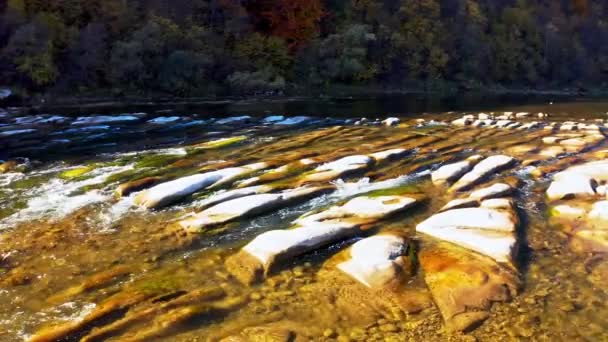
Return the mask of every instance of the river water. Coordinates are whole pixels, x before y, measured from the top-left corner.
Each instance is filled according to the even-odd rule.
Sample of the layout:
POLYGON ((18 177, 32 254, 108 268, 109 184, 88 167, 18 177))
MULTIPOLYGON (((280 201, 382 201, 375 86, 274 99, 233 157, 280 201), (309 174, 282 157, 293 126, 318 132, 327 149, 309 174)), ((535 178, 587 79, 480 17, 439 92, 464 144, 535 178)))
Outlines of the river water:
POLYGON ((52 112, 15 109, 0 110, 0 159, 7 160, 0 175, 0 341, 36 340, 41 341, 196 341, 219 340, 233 341, 352 340, 377 341, 512 340, 608 340, 608 287, 605 283, 608 245, 603 236, 579 242, 578 230, 591 226, 601 231, 603 225, 578 212, 576 219, 555 212, 560 204, 589 210, 601 197, 599 188, 608 178, 595 177, 592 197, 547 199, 546 192, 556 173, 574 165, 605 159, 605 136, 608 102, 544 97, 433 101, 416 96, 357 100, 245 102, 199 106, 119 108, 82 111, 61 109, 52 112), (368 223, 359 233, 331 241, 281 261, 253 285, 242 283, 228 262, 244 246, 266 231, 298 228, 293 222, 302 215, 319 212, 360 196, 408 196, 417 201, 417 206, 368 223), (448 202, 495 183, 510 184, 515 190, 506 197, 515 205, 510 210, 517 218, 517 250, 511 262, 498 261, 416 231, 416 226, 438 212, 448 202), (407 239, 409 268, 397 277, 397 285, 381 289, 366 287, 340 270, 338 265, 349 258, 350 246, 364 237, 395 233, 407 239), (195 232, 179 226, 184 217, 213 206, 208 201, 229 190, 246 188, 251 184, 269 186, 263 191, 273 194, 304 186, 326 186, 331 189, 304 199, 232 219, 195 232), (187 176, 262 162, 267 164, 213 187, 201 187, 165 205, 147 209, 137 198, 150 187, 187 176), (455 192, 433 182, 429 174, 444 166, 476 155, 486 158, 497 155, 513 156, 515 163, 485 175, 473 188, 455 192), (447 292, 454 302, 477 303, 461 311, 483 313, 484 318, 463 330, 453 329, 440 297, 447 292), (346 172, 316 174, 317 167, 352 155, 366 156, 399 149, 399 154, 385 160, 375 156, 370 163, 346 172), (442 250, 468 266, 457 277, 431 262, 428 255, 442 250), (484 292, 496 278, 500 289, 513 285, 518 288, 506 297, 484 292), (128 195, 116 194, 118 186, 144 179, 149 180, 128 195), (381 121, 388 117, 398 117, 401 122, 389 127, 381 121), (472 122, 488 114, 488 123, 479 127, 472 122), (454 121, 466 115, 474 115, 464 126, 454 121), (502 271, 514 277, 506 280, 502 271))

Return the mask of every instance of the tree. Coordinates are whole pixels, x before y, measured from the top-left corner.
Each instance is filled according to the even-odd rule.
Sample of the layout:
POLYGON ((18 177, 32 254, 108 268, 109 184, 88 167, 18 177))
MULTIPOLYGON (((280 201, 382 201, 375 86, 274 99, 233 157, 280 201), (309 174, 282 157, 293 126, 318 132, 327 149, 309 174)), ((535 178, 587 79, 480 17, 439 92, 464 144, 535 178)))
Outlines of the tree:
POLYGON ((414 78, 431 79, 442 77, 449 59, 448 55, 442 46, 443 40, 445 34, 441 20, 441 8, 439 0, 408 0, 403 2, 399 12, 403 19, 403 24, 401 28, 402 40, 398 41, 399 47, 403 52, 410 77, 414 78))
POLYGON ((249 11, 255 14, 257 21, 257 26, 261 31, 274 36, 282 38, 286 41, 291 50, 294 51, 303 44, 309 41, 317 35, 319 31, 319 25, 321 20, 325 14, 325 10, 323 4, 320 0, 259 0, 257 1, 252 1, 248 7, 249 11))

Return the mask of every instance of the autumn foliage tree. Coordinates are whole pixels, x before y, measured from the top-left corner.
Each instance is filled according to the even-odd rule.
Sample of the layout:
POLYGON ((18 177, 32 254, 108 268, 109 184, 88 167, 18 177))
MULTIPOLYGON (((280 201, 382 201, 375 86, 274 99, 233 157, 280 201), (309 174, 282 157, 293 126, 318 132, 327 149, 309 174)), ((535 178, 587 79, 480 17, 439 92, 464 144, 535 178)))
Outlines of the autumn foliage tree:
POLYGON ((303 44, 315 38, 319 32, 319 26, 321 21, 325 14, 325 9, 321 0, 259 0, 250 2, 248 8, 254 15, 257 26, 264 33, 284 39, 289 46, 290 50, 294 51, 303 44))

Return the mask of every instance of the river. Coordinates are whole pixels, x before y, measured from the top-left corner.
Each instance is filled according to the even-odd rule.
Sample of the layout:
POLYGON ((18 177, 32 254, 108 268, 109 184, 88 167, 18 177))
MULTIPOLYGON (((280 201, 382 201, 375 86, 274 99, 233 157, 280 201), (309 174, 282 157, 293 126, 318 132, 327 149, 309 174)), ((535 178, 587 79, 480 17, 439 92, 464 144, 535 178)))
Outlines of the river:
POLYGON ((43 111, 26 108, 0 109, 0 191, 0 340, 67 341, 229 341, 360 340, 365 341, 446 340, 604 340, 608 338, 608 288, 604 280, 608 270, 606 183, 608 175, 606 140, 608 101, 542 96, 432 100, 412 95, 362 99, 246 101, 183 105, 64 108, 43 111))

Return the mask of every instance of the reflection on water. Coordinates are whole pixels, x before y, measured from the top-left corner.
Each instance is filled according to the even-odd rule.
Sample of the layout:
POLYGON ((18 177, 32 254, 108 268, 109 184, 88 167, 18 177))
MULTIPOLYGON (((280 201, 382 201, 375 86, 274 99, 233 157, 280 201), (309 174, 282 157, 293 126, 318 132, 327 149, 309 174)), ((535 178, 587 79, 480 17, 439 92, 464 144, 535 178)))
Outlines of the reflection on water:
POLYGON ((518 339, 547 340, 603 340, 608 338, 608 320, 605 241, 597 237, 592 252, 573 238, 589 223, 583 219, 564 219, 553 210, 559 204, 588 208, 601 199, 596 193, 606 180, 596 178, 592 198, 548 200, 545 193, 555 173, 575 164, 605 159, 606 102, 575 102, 535 105, 522 102, 509 105, 479 105, 474 112, 444 112, 446 103, 417 105, 415 98, 397 98, 380 100, 261 103, 238 103, 185 115, 181 108, 169 113, 128 114, 128 122, 101 117, 84 120, 68 115, 42 115, 32 122, 17 114, 1 117, 0 132, 22 131, 11 138, 1 137, 11 150, 5 154, 17 158, 0 177, 0 339, 114 341, 293 340, 465 340, 518 339), (261 233, 301 227, 295 221, 305 215, 336 213, 336 206, 363 195, 370 199, 403 195, 418 200, 418 205, 388 217, 356 218, 369 207, 339 217, 336 222, 365 222, 365 230, 277 261, 259 283, 242 284, 227 261, 261 233), (516 237, 521 248, 511 266, 416 231, 417 225, 438 212, 452 199, 466 199, 471 192, 501 182, 516 189, 504 198, 512 201, 519 222, 516 237), (338 265, 350 258, 350 245, 378 232, 408 237, 408 267, 391 287, 369 289, 339 270, 338 265), (238 167, 264 161, 266 166, 211 185, 191 185, 152 211, 136 205, 148 188, 191 175, 238 167), (464 191, 449 191, 449 184, 463 178, 464 171, 444 185, 429 176, 442 166, 501 154, 515 158, 517 162, 489 172, 464 191), (329 186, 332 190, 225 219, 264 194, 276 194, 303 186, 329 186), (180 224, 185 214, 201 211, 203 203, 213 203, 217 222, 196 233, 186 231, 180 224), (457 313, 476 323, 458 332, 439 297, 446 290, 454 301, 476 302, 457 313), (512 296, 496 296, 489 284, 506 279, 507 272, 521 288, 512 296), (310 116, 293 125, 277 125, 278 119, 263 120, 263 112, 310 116), (391 128, 374 122, 375 117, 400 116, 402 123, 391 128), (252 117, 221 121, 209 119, 218 113, 252 117), (475 115, 464 127, 452 122, 466 114, 475 115), (494 117, 485 125, 478 122, 480 110, 494 117), (107 125, 101 133, 86 131, 86 127, 107 125), (349 164, 342 158, 355 155, 358 162, 349 164), (378 153, 400 149, 392 158, 378 153), (576 121, 576 130, 565 129, 568 121, 576 121), (496 125, 505 114, 510 122, 496 125), (371 120, 354 125, 363 115, 371 120), (448 257, 433 260, 434 252, 448 257))

